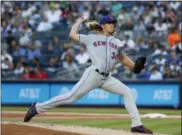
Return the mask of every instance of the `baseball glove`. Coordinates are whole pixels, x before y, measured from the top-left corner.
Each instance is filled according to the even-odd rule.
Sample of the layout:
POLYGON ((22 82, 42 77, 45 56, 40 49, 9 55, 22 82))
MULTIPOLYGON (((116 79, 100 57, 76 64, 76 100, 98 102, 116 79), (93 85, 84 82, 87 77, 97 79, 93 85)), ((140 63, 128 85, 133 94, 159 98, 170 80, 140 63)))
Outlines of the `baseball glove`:
POLYGON ((142 69, 143 71, 146 60, 146 57, 141 57, 137 58, 137 59, 135 63, 135 66, 133 70, 135 74, 139 74, 141 71, 142 69))

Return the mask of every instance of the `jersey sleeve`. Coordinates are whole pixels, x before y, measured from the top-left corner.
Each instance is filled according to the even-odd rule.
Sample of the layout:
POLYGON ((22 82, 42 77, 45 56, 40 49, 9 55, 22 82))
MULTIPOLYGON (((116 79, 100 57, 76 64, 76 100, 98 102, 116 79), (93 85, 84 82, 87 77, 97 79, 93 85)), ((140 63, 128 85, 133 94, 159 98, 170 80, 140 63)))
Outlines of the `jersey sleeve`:
POLYGON ((78 33, 78 38, 79 42, 84 44, 87 45, 89 44, 87 43, 89 43, 91 38, 90 37, 89 35, 79 34, 78 33))

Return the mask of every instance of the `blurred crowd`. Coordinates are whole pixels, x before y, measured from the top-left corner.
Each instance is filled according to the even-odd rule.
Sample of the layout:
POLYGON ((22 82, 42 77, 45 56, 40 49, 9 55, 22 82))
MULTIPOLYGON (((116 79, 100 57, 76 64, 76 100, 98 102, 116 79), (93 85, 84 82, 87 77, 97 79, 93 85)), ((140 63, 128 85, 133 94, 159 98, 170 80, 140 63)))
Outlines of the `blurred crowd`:
MULTIPOLYGON (((182 47, 181 43, 182 21, 182 3, 175 1, 168 2, 164 1, 149 2, 119 1, 112 2, 106 1, 82 2, 80 1, 76 2, 60 1, 54 2, 42 1, 31 1, 27 2, 19 1, 14 1, 10 2, 1 2, 1 67, 2 79, 59 79, 66 74, 65 79, 79 79, 85 68, 91 64, 90 58, 84 45, 77 45, 68 40, 69 30, 78 17, 83 16, 87 16, 91 20, 99 20, 102 15, 110 15, 117 19, 116 31, 115 36, 121 40, 123 45, 123 50, 134 60, 141 55, 147 56, 147 61, 145 69, 138 75, 133 74, 130 70, 118 63, 115 66, 112 71, 112 75, 120 79, 127 80, 138 79, 151 80, 174 79, 178 79, 182 77, 181 65, 182 65, 181 57, 182 47)), ((85 33, 89 32, 87 25, 82 25, 80 28, 80 32, 85 33)))

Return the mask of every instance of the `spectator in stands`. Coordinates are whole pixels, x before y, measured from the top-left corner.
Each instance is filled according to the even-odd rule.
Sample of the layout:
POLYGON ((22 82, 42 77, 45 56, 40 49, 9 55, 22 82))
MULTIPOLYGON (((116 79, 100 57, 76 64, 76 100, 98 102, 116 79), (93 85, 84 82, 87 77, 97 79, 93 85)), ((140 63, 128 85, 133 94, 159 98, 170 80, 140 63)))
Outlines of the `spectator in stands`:
POLYGON ((139 8, 137 6, 133 6, 131 11, 130 14, 133 21, 133 24, 137 23, 140 17, 139 12, 138 13, 139 8))
POLYGON ((148 37, 151 39, 149 39, 147 45, 148 43, 149 49, 151 49, 153 51, 157 48, 159 48, 159 46, 155 39, 153 38, 148 37))
POLYGON ((13 40, 15 40, 15 36, 13 35, 11 30, 9 30, 7 31, 6 40, 8 45, 10 45, 13 40))
POLYGON ((133 22, 130 14, 123 9, 121 9, 119 14, 117 18, 118 22, 117 24, 119 28, 127 30, 132 28, 133 24, 133 22))
POLYGON ((151 2, 150 4, 149 2, 149 6, 148 4, 150 11, 151 16, 152 14, 152 18, 158 18, 159 16, 159 9, 156 7, 158 6, 156 6, 151 2))
POLYGON ((31 66, 35 68, 35 67, 40 66, 41 66, 39 58, 35 57, 32 61, 31 66))
POLYGON ((1 22, 1 31, 2 37, 6 38, 8 34, 7 25, 6 19, 5 21, 2 17, 1 22))
POLYGON ((146 30, 146 28, 142 21, 137 21, 136 25, 134 22, 133 33, 133 35, 135 42, 138 38, 143 37, 144 37, 146 30))
POLYGON ((104 3, 103 5, 102 3, 101 8, 98 12, 98 14, 104 16, 109 14, 109 11, 106 7, 104 3))
POLYGON ((53 57, 50 57, 49 61, 49 65, 47 67, 47 71, 52 72, 56 72, 56 70, 59 66, 58 62, 58 58, 55 56, 51 56, 53 57))
POLYGON ((155 48, 153 52, 152 51, 152 56, 164 55, 165 57, 167 55, 167 51, 166 51, 165 47, 161 46, 155 46, 155 48))
POLYGON ((42 19, 40 7, 36 6, 37 9, 34 11, 33 11, 32 15, 29 20, 29 24, 30 24, 33 30, 36 30, 37 26, 42 19))
POLYGON ((150 72, 146 69, 145 69, 141 71, 141 73, 136 75, 137 80, 138 79, 145 80, 149 80, 150 76, 150 72))
POLYGON ((22 63, 20 62, 19 62, 16 64, 16 68, 14 69, 14 73, 16 76, 20 75, 24 73, 24 68, 22 63))
POLYGON ((54 48, 52 44, 52 42, 49 42, 48 46, 46 46, 47 48, 44 53, 45 54, 50 57, 53 56, 55 56, 55 52, 54 48))
POLYGON ((151 74, 149 80, 162 80, 163 79, 162 75, 158 70, 156 67, 154 67, 151 72, 151 74))
POLYGON ((72 56, 75 60, 75 52, 73 48, 69 46, 66 46, 65 44, 65 52, 62 54, 61 59, 61 60, 65 60, 65 57, 67 54, 72 55, 72 56))
POLYGON ((22 79, 26 80, 33 79, 35 74, 33 73, 35 72, 31 71, 29 65, 27 63, 23 63, 24 72, 21 76, 21 80, 22 79))
POLYGON ((3 61, 7 58, 12 64, 13 60, 12 56, 9 54, 9 52, 8 54, 6 50, 2 50, 1 57, 1 61, 3 61))
MULTIPOLYGON (((8 47, 7 42, 2 40, 1 42, 1 46, 2 50, 0 51, 4 51, 4 50, 8 52, 9 52, 8 49, 8 47)), ((10 54, 11 54, 11 53, 10 52, 10 54)))
MULTIPOLYGON (((68 19, 70 15, 70 8, 68 7, 64 7, 66 8, 63 8, 61 15, 61 22, 65 25, 67 26, 67 24, 71 23, 69 19, 68 19)), ((73 19, 73 18, 72 17, 72 19, 73 19)))
POLYGON ((174 22, 174 25, 177 21, 177 17, 173 9, 169 6, 168 6, 166 14, 166 17, 172 21, 173 24, 174 22))
POLYGON ((45 16, 48 20, 48 22, 54 24, 52 23, 57 23, 61 20, 60 19, 62 12, 60 9, 60 5, 58 4, 54 4, 54 3, 53 1, 48 10, 44 11, 44 14, 45 16))
POLYGON ((124 15, 123 12, 125 11, 121 10, 120 13, 117 18, 118 24, 116 25, 120 28, 126 23, 124 19, 124 15))
POLYGON ((162 22, 162 20, 156 20, 156 22, 154 24, 155 31, 163 33, 161 32, 167 32, 168 31, 168 27, 166 23, 162 22))
POLYGON ((166 61, 164 65, 160 67, 160 71, 163 75, 167 69, 170 69, 170 66, 168 62, 166 61))
POLYGON ((181 4, 180 2, 176 1, 171 1, 169 5, 170 5, 171 8, 177 11, 181 4))
POLYGON ((164 66, 164 65, 166 62, 166 60, 163 55, 159 55, 155 60, 155 64, 157 65, 164 66))
POLYGON ((30 5, 29 3, 27 8, 25 7, 24 6, 22 13, 21 11, 21 16, 22 18, 26 18, 32 16, 32 13, 36 10, 36 6, 35 5, 30 3, 30 5))
POLYGON ((134 49, 135 49, 136 45, 134 41, 131 39, 129 35, 125 35, 125 37, 124 41, 122 41, 123 46, 125 46, 127 50, 134 49))
POLYGON ((176 76, 178 72, 181 72, 181 63, 176 64, 178 63, 174 61, 170 64, 170 68, 173 73, 173 75, 175 75, 176 76))
POLYGON ((24 66, 23 62, 24 64, 26 62, 26 58, 24 56, 20 56, 18 59, 18 62, 22 63, 23 66, 24 66))
POLYGON ((36 48, 40 49, 42 46, 42 44, 40 40, 35 40, 33 43, 35 44, 36 48))
POLYGON ((115 17, 119 14, 120 11, 123 6, 121 2, 117 1, 119 2, 116 1, 112 3, 114 4, 110 5, 113 6, 111 8, 112 12, 112 16, 115 17))
POLYGON ((172 72, 170 68, 166 68, 168 69, 165 69, 165 71, 163 75, 163 78, 166 79, 173 79, 175 77, 172 72))
POLYGON ((181 54, 182 52, 182 42, 178 41, 180 42, 177 42, 177 44, 173 46, 172 50, 176 51, 176 54, 181 54))
POLYGON ((60 42, 60 40, 58 36, 54 36, 52 41, 53 49, 54 47, 54 52, 56 56, 60 56, 63 51, 63 47, 60 42))
POLYGON ((90 12, 88 7, 86 6, 85 5, 83 12, 82 10, 82 15, 80 16, 87 16, 89 20, 90 16, 90 12))
POLYGON ((76 55, 76 57, 75 58, 78 63, 79 64, 83 64, 87 63, 90 58, 90 57, 87 51, 86 52, 86 47, 84 46, 80 48, 80 53, 76 55))
POLYGON ((66 54, 65 59, 65 61, 63 63, 63 68, 68 70, 71 71, 78 72, 78 67, 76 63, 75 64, 74 59, 72 55, 68 54, 66 54))
POLYGON ((10 44, 9 43, 8 52, 12 55, 15 50, 16 50, 16 46, 18 46, 17 40, 13 39, 15 40, 12 40, 10 44))
POLYGON ((44 79, 47 79, 48 77, 47 73, 41 69, 41 67, 39 65, 35 67, 34 72, 35 75, 33 79, 42 79, 40 80, 44 79))
POLYGON ((7 70, 12 70, 13 68, 13 63, 6 57, 5 59, 1 61, 1 69, 4 70, 9 71, 7 70))
POLYGON ((41 55, 40 49, 35 46, 37 45, 33 44, 29 46, 30 48, 27 53, 27 58, 30 63, 35 57, 39 58, 41 55))
MULTIPOLYGON (((152 22, 152 14, 151 14, 149 9, 146 9, 146 10, 143 15, 144 23, 147 27, 148 28, 151 26, 152 22)), ((139 20, 139 18, 136 19, 139 20)), ((135 15, 136 15, 136 14, 135 13, 135 15)))
POLYGON ((36 31, 37 30, 39 32, 47 32, 52 30, 53 26, 49 21, 48 23, 48 19, 45 17, 43 21, 41 21, 37 27, 36 31))
POLYGON ((182 72, 180 71, 181 72, 177 72, 175 76, 175 79, 177 79, 181 80, 182 76, 182 72))
POLYGON ((31 37, 26 34, 24 34, 20 36, 19 42, 21 46, 28 46, 26 45, 31 44, 31 37))
POLYGON ((74 7, 73 5, 71 9, 72 11, 71 10, 72 14, 73 19, 74 19, 79 17, 79 13, 77 8, 74 4, 74 7))
POLYGON ((171 66, 173 63, 180 64, 181 63, 181 59, 180 58, 176 53, 174 50, 172 52, 171 50, 170 57, 168 60, 168 62, 171 66))
POLYGON ((167 51, 165 46, 162 46, 160 47, 161 51, 161 55, 166 56, 167 56, 167 51))
POLYGON ((30 38, 31 37, 33 33, 32 32, 31 26, 28 24, 24 24, 22 30, 19 32, 21 32, 26 36, 30 38))
POLYGON ((180 35, 177 31, 176 28, 175 29, 174 27, 168 35, 168 39, 169 47, 171 48, 176 45, 176 42, 177 44, 180 40, 181 42, 180 35))

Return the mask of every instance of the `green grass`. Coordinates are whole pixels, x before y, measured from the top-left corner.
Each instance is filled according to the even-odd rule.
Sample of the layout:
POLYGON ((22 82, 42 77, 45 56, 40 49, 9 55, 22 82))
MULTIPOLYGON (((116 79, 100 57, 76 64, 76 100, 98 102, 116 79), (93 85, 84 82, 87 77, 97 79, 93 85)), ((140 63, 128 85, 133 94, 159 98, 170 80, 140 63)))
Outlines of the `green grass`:
MULTIPOLYGON (((52 121, 40 120, 42 121, 32 120, 35 122, 51 123, 54 124, 62 124, 73 125, 86 126, 93 127, 108 128, 117 129, 130 130, 130 124, 131 124, 130 120, 78 120, 50 120, 52 121)), ((143 119, 143 122, 145 126, 153 130, 154 132, 161 133, 176 135, 181 135, 181 121, 179 120, 169 120, 165 119, 157 120, 149 120, 143 119)))
MULTIPOLYGON (((130 128, 130 124, 131 124, 130 120, 84 120, 36 120, 35 118, 34 122, 41 122, 57 124, 79 125, 94 127, 106 128, 119 129, 129 130, 130 128)), ((145 126, 153 130, 154 132, 163 133, 175 135, 181 135, 181 120, 175 120, 177 119, 171 120, 173 119, 167 120, 169 119, 152 120, 146 119, 142 119, 143 122, 145 126)), ((121 114, 125 114, 127 113, 125 109, 121 108, 75 108, 58 108, 50 110, 50 112, 68 112, 73 113, 71 112, 86 113, 108 113, 113 114, 111 113, 121 114)), ((139 110, 141 114, 150 113, 161 113, 169 115, 181 115, 181 111, 180 110, 170 109, 139 109, 139 110)), ((2 111, 25 111, 29 108, 27 107, 2 107, 2 111)))
MULTIPOLYGON (((114 113, 119 114, 125 114, 127 113, 126 109, 122 108, 56 108, 48 111, 51 112, 68 112, 72 113, 76 112, 81 113, 103 113, 107 114, 106 113, 110 114, 114 113)), ((170 109, 145 109, 141 108, 143 109, 139 109, 139 111, 141 114, 152 113, 161 113, 169 115, 181 115, 181 111, 180 110, 170 109)), ((27 111, 28 107, 2 107, 2 111, 27 111)))

